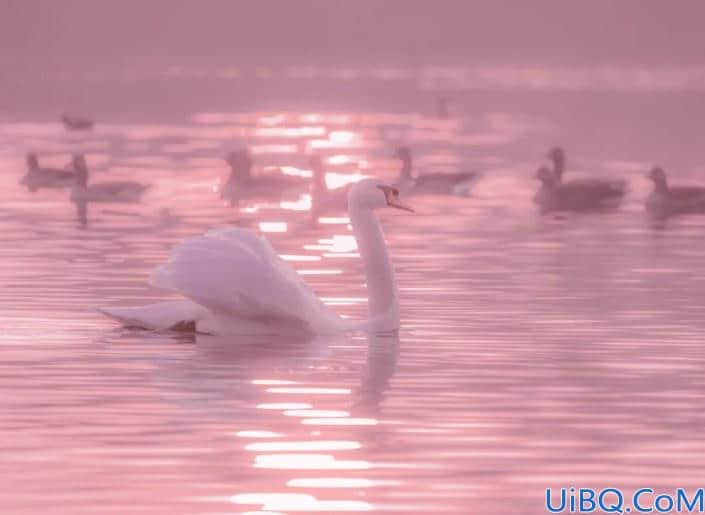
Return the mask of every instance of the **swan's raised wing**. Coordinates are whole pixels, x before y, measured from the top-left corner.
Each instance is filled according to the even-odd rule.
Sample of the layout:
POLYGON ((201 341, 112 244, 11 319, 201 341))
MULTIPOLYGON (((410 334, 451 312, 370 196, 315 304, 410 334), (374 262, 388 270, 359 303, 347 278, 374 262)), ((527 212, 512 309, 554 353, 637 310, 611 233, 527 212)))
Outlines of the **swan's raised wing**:
POLYGON ((334 329, 339 321, 336 315, 325 306, 292 268, 279 258, 267 241, 248 230, 233 228, 211 231, 204 235, 187 239, 175 248, 166 264, 156 269, 152 275, 152 284, 179 292, 186 297, 205 307, 215 316, 233 323, 237 320, 275 325, 306 326, 317 332, 334 329))

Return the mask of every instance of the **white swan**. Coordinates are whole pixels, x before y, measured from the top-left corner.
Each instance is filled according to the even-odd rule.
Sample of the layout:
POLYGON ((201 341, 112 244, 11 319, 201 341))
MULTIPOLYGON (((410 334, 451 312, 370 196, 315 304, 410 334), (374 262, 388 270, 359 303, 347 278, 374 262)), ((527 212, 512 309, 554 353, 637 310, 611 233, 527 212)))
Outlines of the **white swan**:
POLYGON ((437 194, 466 195, 474 182, 478 178, 478 173, 473 171, 449 173, 437 173, 421 174, 415 177, 412 176, 412 157, 410 148, 403 146, 396 149, 394 156, 402 162, 402 167, 400 171, 400 175, 395 185, 403 192, 407 194, 437 194))
POLYGON ((355 323, 342 319, 321 302, 295 271, 279 258, 268 242, 251 231, 237 228, 211 231, 204 235, 188 239, 175 248, 166 264, 156 269, 152 275, 152 284, 181 293, 186 299, 130 308, 120 307, 99 308, 100 312, 127 325, 156 330, 185 329, 214 334, 266 334, 286 332, 327 333, 351 329, 393 330, 399 327, 398 295, 391 263, 382 230, 373 210, 385 206, 412 211, 400 202, 397 190, 374 179, 367 179, 354 185, 349 192, 349 215, 366 274, 369 301, 368 306, 369 320, 355 323))
POLYGON ((143 194, 150 186, 133 181, 112 181, 104 182, 88 185, 88 171, 85 159, 82 155, 78 154, 73 157, 73 166, 76 173, 76 182, 71 192, 71 201, 76 203, 87 202, 138 202, 143 194))
POLYGON ((76 174, 73 170, 40 167, 37 155, 33 153, 28 153, 26 159, 28 170, 25 176, 20 180, 20 184, 26 185, 29 190, 33 192, 41 188, 65 188, 73 186, 76 181, 76 174))

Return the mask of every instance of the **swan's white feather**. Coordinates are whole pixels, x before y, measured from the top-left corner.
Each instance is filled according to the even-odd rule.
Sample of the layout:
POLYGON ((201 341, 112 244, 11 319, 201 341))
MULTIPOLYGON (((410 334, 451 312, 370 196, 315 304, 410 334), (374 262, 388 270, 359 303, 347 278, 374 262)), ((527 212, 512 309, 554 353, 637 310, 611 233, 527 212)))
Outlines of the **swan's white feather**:
POLYGON ((152 275, 151 282, 156 286, 176 291, 206 309, 213 316, 216 324, 231 325, 236 321, 265 326, 273 326, 322 332, 339 329, 341 320, 321 302, 295 271, 278 256, 267 241, 248 230, 233 228, 211 231, 204 235, 187 239, 174 249, 167 263, 156 269, 152 275))
POLYGON ((167 330, 176 328, 190 323, 195 324, 200 323, 202 332, 209 332, 204 326, 208 316, 207 309, 189 300, 175 300, 155 303, 150 305, 134 307, 104 307, 96 308, 97 311, 128 326, 131 326, 154 330, 167 330))

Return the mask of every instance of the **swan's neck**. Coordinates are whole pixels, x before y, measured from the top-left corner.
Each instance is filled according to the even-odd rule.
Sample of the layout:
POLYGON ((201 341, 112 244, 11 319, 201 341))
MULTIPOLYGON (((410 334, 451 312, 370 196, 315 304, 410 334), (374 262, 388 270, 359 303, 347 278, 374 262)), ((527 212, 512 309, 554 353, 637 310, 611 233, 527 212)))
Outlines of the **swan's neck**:
POLYGON ((410 157, 402 157, 402 167, 400 173, 400 179, 410 179, 412 176, 412 161, 410 157))
POLYGON ((392 265, 381 227, 377 218, 371 209, 357 206, 350 206, 349 214, 351 223, 365 271, 368 293, 368 315, 370 320, 387 315, 395 316, 398 321, 398 295, 392 265))

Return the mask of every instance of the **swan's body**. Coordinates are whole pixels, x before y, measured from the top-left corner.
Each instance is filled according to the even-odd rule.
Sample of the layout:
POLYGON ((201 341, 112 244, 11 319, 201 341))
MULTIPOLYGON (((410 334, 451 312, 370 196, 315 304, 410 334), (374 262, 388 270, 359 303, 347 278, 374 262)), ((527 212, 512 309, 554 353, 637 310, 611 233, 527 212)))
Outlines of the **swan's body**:
POLYGON ((275 331, 322 333, 335 331, 339 322, 334 313, 317 298, 293 269, 279 258, 266 240, 247 230, 234 228, 208 232, 204 235, 185 240, 172 253, 168 262, 155 270, 150 278, 153 285, 178 292, 187 299, 160 303, 134 308, 103 308, 101 312, 128 325, 157 330, 176 329, 192 329, 199 332, 214 334, 241 333, 245 334, 275 331))
POLYGON ((276 196, 291 191, 302 188, 303 184, 302 178, 283 175, 255 176, 251 175, 252 160, 247 149, 236 152, 231 152, 226 157, 226 161, 231 167, 229 178, 220 190, 221 198, 231 200, 242 198, 265 196, 276 196))
POLYGON ((541 187, 534 197, 534 202, 540 206, 542 212, 557 211, 595 211, 613 209, 619 205, 624 194, 624 189, 601 181, 570 182, 564 183, 558 181, 556 175, 546 167, 542 167, 537 172, 536 176, 542 183, 541 187))
POLYGON ((103 308, 98 311, 127 325, 160 330, 186 328, 213 334, 255 334, 289 332, 326 333, 355 328, 381 330, 392 330, 399 327, 398 295, 391 264, 381 228, 373 210, 385 206, 409 209, 398 203, 398 191, 371 179, 359 182, 351 188, 349 196, 349 214, 366 273, 369 296, 369 320, 363 323, 353 323, 343 320, 321 302, 295 271, 279 258, 268 242, 251 231, 240 229, 228 229, 212 231, 202 236, 187 239, 173 251, 167 263, 154 271, 151 281, 154 285, 181 293, 187 300, 165 302, 137 308, 103 308))
POLYGON ((311 212, 314 219, 322 215, 333 213, 345 212, 347 209, 347 201, 348 195, 351 185, 347 185, 339 188, 333 189, 328 189, 325 179, 325 170, 321 159, 315 156, 310 162, 313 174, 310 191, 311 191, 311 201, 312 203, 311 212))
POLYGON ((78 203, 83 202, 139 202, 142 196, 149 186, 133 181, 112 181, 104 182, 88 185, 88 172, 85 160, 82 155, 76 155, 73 160, 73 164, 76 174, 76 181, 71 192, 71 201, 78 203))
POLYGON ((559 184, 563 184, 570 185, 569 191, 577 193, 579 192, 584 196, 598 195, 609 191, 613 192, 621 191, 623 196, 626 193, 627 185, 626 181, 619 179, 585 178, 574 179, 570 181, 563 181, 563 175, 565 171, 566 163, 565 151, 560 147, 554 147, 547 155, 552 163, 552 171, 556 178, 559 184))
POLYGON ((646 207, 648 211, 657 216, 668 216, 676 214, 699 213, 705 213, 705 187, 693 186, 668 186, 665 172, 660 168, 655 168, 650 171, 648 176, 654 183, 654 190, 649 196, 646 201, 646 207))
POLYGON ((76 131, 81 130, 92 130, 94 125, 94 121, 84 118, 66 115, 62 115, 62 121, 64 125, 67 130, 72 130, 76 131))
POLYGON ((35 153, 31 153, 26 156, 28 170, 25 176, 20 180, 20 184, 26 185, 30 191, 35 191, 42 188, 65 188, 73 186, 76 182, 76 173, 72 170, 42 167, 39 166, 38 158, 35 153))
POLYGON ((466 195, 478 177, 478 173, 473 171, 450 173, 436 173, 424 174, 414 177, 412 175, 412 161, 411 152, 408 147, 399 147, 395 153, 395 157, 401 160, 402 166, 399 177, 395 185, 399 189, 406 194, 466 195))

